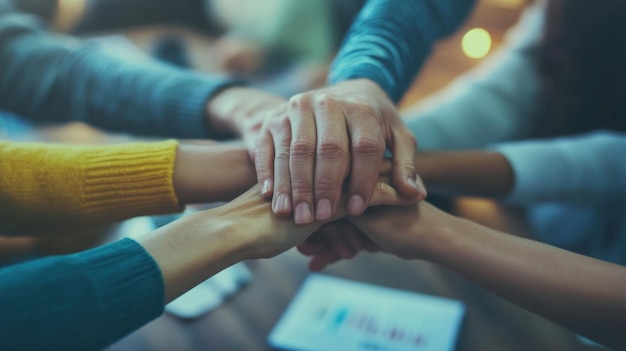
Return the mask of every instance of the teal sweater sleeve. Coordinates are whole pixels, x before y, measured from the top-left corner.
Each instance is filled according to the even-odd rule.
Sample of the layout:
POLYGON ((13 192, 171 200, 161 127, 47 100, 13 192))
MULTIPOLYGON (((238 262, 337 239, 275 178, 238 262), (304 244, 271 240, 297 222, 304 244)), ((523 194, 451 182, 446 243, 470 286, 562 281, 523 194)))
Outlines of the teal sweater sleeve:
POLYGON ((329 77, 331 83, 358 78, 367 78, 376 82, 396 103, 402 97, 424 62, 436 40, 451 33, 460 26, 473 7, 475 0, 369 0, 354 21, 333 64, 329 77))
POLYGON ((155 261, 139 244, 129 238, 78 254, 44 258, 4 268, 0 272, 0 346, 5 350, 100 350, 152 320, 162 313, 164 304, 164 287, 161 273, 155 261))
POLYGON ((0 0, 0 108, 37 122, 56 122, 81 121, 103 129, 152 136, 184 138, 201 138, 211 136, 205 124, 206 104, 209 98, 225 87, 239 83, 232 80, 184 71, 152 61, 132 62, 120 59, 101 50, 96 46, 70 37, 53 34, 47 30, 46 24, 36 16, 18 12, 9 0, 0 0))

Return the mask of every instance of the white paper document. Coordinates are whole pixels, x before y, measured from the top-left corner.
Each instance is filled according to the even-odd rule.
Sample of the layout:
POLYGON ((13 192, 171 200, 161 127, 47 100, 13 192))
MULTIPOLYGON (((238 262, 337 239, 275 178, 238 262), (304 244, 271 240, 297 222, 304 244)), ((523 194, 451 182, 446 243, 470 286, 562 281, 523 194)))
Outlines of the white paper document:
POLYGON ((431 351, 445 351, 454 349, 464 313, 465 307, 460 301, 356 282, 324 275, 312 274, 306 280, 269 336, 268 341, 273 347, 286 350, 313 351, 406 351, 410 350, 431 351))

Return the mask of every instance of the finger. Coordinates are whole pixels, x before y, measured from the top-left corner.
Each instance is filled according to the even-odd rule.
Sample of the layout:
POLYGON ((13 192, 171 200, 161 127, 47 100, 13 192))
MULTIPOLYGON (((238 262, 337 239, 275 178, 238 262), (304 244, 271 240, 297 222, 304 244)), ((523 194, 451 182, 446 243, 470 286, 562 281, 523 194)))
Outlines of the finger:
POLYGON ((386 157, 383 161, 380 172, 380 175, 390 175, 392 171, 392 163, 391 159, 387 158, 386 157))
POLYGON ((292 138, 290 147, 289 166, 291 177, 292 202, 294 207, 294 219, 296 224, 308 224, 312 222, 314 218, 313 211, 313 181, 315 162, 316 129, 315 120, 312 107, 307 96, 301 94, 291 98, 289 105, 289 116, 291 123, 291 128, 292 138))
MULTIPOLYGON (((253 163, 256 162, 256 157, 257 147, 259 144, 259 139, 261 134, 260 129, 252 131, 249 133, 243 133, 243 141, 245 146, 248 151, 249 156, 253 163)), ((272 145, 272 154, 273 152, 273 143, 272 145)))
POLYGON ((417 201, 413 199, 408 199, 398 193, 396 189, 390 185, 384 182, 377 182, 373 195, 370 201, 369 206, 385 205, 398 206, 404 206, 413 204, 417 201))
POLYGON ((382 250, 377 244, 372 241, 368 239, 369 240, 365 241, 365 250, 371 253, 382 251, 382 250))
POLYGON ((333 251, 329 250, 321 253, 312 257, 309 261, 308 267, 310 271, 316 272, 321 271, 329 265, 339 261, 343 259, 333 251))
POLYGON ((342 233, 337 233, 337 235, 328 235, 327 238, 329 245, 330 249, 336 253, 340 257, 344 259, 349 259, 355 256, 357 252, 352 247, 345 237, 342 233))
POLYGON ((291 192, 291 181, 289 165, 291 134, 291 130, 289 126, 289 120, 285 117, 272 128, 272 136, 275 149, 274 166, 274 176, 272 210, 278 216, 283 217, 291 215, 292 211, 291 192))
POLYGON ((321 221, 329 219, 335 214, 340 200, 343 183, 347 175, 349 167, 349 139, 344 114, 338 104, 326 94, 321 94, 315 102, 315 115, 318 134, 315 165, 315 178, 316 219, 321 221))
POLYGON ((367 107, 358 107, 347 117, 351 140, 351 172, 349 182, 349 188, 347 200, 347 210, 350 215, 355 216, 362 214, 366 208, 369 202, 375 187, 380 169, 385 149, 385 141, 382 132, 382 127, 379 122, 379 118, 370 117, 379 113, 367 107))
POLYGON ((329 247, 328 241, 326 237, 323 233, 316 232, 304 241, 296 246, 299 252, 306 256, 311 256, 321 252, 325 250, 329 247))
POLYGON ((255 147, 254 160, 257 176, 258 183, 261 190, 260 192, 262 197, 269 198, 273 194, 274 174, 274 157, 275 155, 274 142, 269 130, 263 130, 257 140, 257 146, 255 147))
POLYGON ((325 236, 329 249, 337 253, 338 256, 346 259, 354 257, 356 252, 344 236, 343 229, 344 229, 340 222, 334 222, 326 225, 320 228, 319 233, 325 236))
POLYGON ((404 124, 400 123, 402 125, 393 128, 391 134, 390 147, 392 154, 392 170, 393 184, 398 191, 406 198, 422 200, 426 197, 426 190, 421 180, 417 175, 415 164, 415 158, 417 150, 416 140, 404 124))
POLYGON ((338 224, 339 229, 340 233, 343 237, 344 241, 348 244, 355 253, 355 254, 364 249, 365 246, 364 237, 360 230, 359 230, 352 224, 348 220, 342 219, 338 224))

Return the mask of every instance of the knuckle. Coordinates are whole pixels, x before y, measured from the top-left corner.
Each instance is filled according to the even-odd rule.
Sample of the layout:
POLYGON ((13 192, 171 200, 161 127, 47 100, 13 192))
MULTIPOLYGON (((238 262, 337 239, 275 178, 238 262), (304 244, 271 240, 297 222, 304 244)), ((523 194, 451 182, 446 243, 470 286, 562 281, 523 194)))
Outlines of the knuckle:
POLYGON ((379 194, 385 194, 388 192, 389 188, 382 182, 378 182, 375 184, 374 191, 375 192, 379 194))
POLYGON ((384 153, 385 143, 380 139, 373 136, 361 136, 354 139, 352 143, 352 150, 354 154, 361 155, 375 155, 384 153))
POLYGON ((347 155, 348 152, 346 143, 342 140, 340 138, 324 137, 319 143, 317 147, 317 154, 323 157, 338 158, 347 155))
POLYGON ((350 97, 345 98, 345 102, 348 104, 355 106, 362 106, 367 104, 366 100, 362 99, 364 98, 354 96, 350 96, 350 97))
POLYGON ((308 94, 304 93, 300 93, 302 94, 297 94, 293 96, 289 99, 289 109, 295 111, 301 111, 306 109, 310 107, 308 94))
POLYGON ((288 150, 282 149, 283 150, 278 150, 275 155, 275 159, 279 161, 286 162, 289 160, 290 156, 290 154, 288 150))
POLYGON ((339 192, 343 179, 339 178, 334 178, 330 175, 320 177, 316 177, 315 184, 315 190, 318 195, 325 197, 331 195, 333 198, 340 193, 339 192))
POLYGON ((331 94, 324 92, 317 94, 315 101, 317 107, 323 109, 327 109, 329 105, 333 104, 335 101, 335 99, 331 94))
POLYGON ((287 114, 279 114, 272 118, 267 120, 267 128, 273 131, 291 130, 290 129, 290 122, 287 114))
POLYGON ((295 179, 297 180, 292 180, 292 184, 291 186, 292 192, 296 198, 299 197, 307 197, 311 195, 312 193, 312 187, 311 183, 307 180, 303 179, 295 179))
POLYGON ((291 154, 295 157, 301 158, 302 157, 306 157, 314 155, 315 146, 313 141, 307 138, 297 138, 291 143, 290 150, 291 154))

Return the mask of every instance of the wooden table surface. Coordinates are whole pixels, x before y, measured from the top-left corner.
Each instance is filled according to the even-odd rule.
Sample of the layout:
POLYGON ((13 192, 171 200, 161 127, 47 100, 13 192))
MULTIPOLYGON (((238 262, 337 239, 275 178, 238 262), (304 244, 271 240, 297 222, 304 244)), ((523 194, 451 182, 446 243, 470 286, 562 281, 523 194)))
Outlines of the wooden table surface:
MULTIPOLYGON (((432 264, 420 261, 403 261, 386 254, 362 254, 352 260, 340 263, 326 270, 324 274, 377 285, 456 299, 462 301, 467 308, 458 340, 456 350, 478 351, 487 350, 592 350, 580 343, 573 334, 550 322, 509 303, 446 270, 432 264)), ((166 313, 156 320, 112 346, 110 351, 139 351, 252 350, 272 350, 265 340, 308 274, 305 258, 292 250, 272 259, 248 262, 253 274, 252 281, 230 300, 216 310, 196 320, 181 320, 166 313)))
MULTIPOLYGON (((386 254, 361 253, 356 258, 336 264, 326 269, 322 274, 388 287, 459 300, 465 304, 466 310, 457 342, 456 351, 488 351, 495 350, 528 351, 556 350, 567 351, 588 351, 601 349, 581 344, 574 334, 553 323, 510 303, 445 269, 424 261, 405 261, 386 254)), ((242 351, 273 350, 266 341, 269 334, 309 273, 306 258, 293 249, 275 258, 247 262, 253 276, 251 282, 217 309, 195 320, 183 320, 166 313, 156 320, 112 346, 109 351, 155 351, 238 350, 242 351)), ((518 214, 487 200, 469 199, 455 200, 452 211, 499 230, 520 235, 526 234, 526 227, 518 214)))

